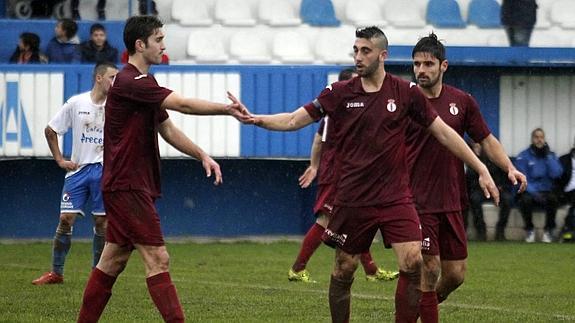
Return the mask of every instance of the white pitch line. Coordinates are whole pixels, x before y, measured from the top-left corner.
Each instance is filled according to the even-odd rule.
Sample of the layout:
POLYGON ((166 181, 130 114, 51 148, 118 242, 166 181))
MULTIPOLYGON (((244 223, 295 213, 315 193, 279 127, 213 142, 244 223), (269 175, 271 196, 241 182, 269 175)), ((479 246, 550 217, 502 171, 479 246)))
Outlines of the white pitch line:
MULTIPOLYGON (((301 292, 317 294, 327 294, 327 290, 309 289, 298 289, 282 287, 254 284, 232 283, 222 282, 196 281, 197 284, 216 285, 230 287, 240 287, 253 289, 272 290, 295 292, 301 292)), ((549 313, 544 313, 528 311, 524 311, 501 307, 469 304, 461 303, 455 303, 451 302, 441 304, 440 307, 450 307, 466 309, 481 310, 486 310, 496 312, 503 312, 515 314, 532 315, 548 317, 549 313)), ((356 293, 352 293, 352 298, 366 299, 371 300, 378 300, 393 301, 395 298, 379 295, 356 293)), ((562 314, 552 314, 553 319, 568 321, 575 321, 575 316, 562 314)), ((171 279, 171 280, 184 282, 184 280, 171 279)), ((306 284, 306 286, 313 286, 313 284, 306 284)), ((293 283, 296 284, 303 284, 301 283, 293 283)))

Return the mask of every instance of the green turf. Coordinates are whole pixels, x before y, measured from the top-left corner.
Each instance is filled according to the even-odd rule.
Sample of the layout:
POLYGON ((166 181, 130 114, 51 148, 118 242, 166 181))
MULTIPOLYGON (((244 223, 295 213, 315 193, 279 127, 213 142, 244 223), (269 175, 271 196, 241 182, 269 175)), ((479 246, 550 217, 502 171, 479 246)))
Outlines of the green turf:
MULTIPOLYGON (((268 244, 242 242, 201 244, 187 243, 169 243, 168 248, 171 255, 171 271, 189 322, 329 322, 327 290, 334 251, 322 246, 307 266, 317 284, 291 283, 287 281, 287 272, 300 245, 292 242, 279 242, 268 244)), ((575 321, 575 244, 470 243, 467 281, 440 308, 441 322, 560 322, 575 321)), ((49 268, 51 249, 49 242, 37 243, 0 244, 0 322, 73 322, 76 318, 91 262, 91 245, 87 243, 75 243, 68 257, 64 285, 34 286, 29 282, 49 268)), ((161 318, 150 300, 145 284, 143 266, 138 255, 134 254, 127 268, 116 284, 112 298, 102 317, 101 322, 160 322, 161 318)), ((352 295, 352 322, 391 322, 393 318, 393 298, 395 283, 366 282, 361 267, 357 272, 352 295)), ((388 269, 394 267, 395 261, 392 251, 374 247, 374 259, 388 269)))

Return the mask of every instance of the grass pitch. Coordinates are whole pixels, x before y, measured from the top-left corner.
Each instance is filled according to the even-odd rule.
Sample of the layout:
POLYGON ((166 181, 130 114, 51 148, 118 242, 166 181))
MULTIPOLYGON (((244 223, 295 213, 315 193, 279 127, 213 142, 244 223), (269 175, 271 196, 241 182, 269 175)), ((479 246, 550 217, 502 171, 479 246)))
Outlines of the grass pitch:
MULTIPOLYGON (((307 266, 317 284, 290 283, 287 279, 287 272, 298 251, 299 242, 276 242, 267 244, 246 242, 197 244, 199 243, 167 243, 171 257, 171 274, 179 293, 188 322, 330 322, 327 292, 334 251, 322 245, 307 266)), ((440 308, 441 322, 575 322, 575 244, 530 244, 510 243, 470 243, 467 280, 440 308)), ((77 316, 84 287, 89 274, 91 262, 91 244, 74 242, 66 264, 64 285, 32 286, 31 281, 50 268, 51 247, 50 242, 30 243, 0 243, 0 322, 74 322, 77 316)), ((128 266, 115 285, 112 297, 100 322, 162 322, 147 292, 142 262, 135 251, 128 266)), ((352 322, 392 322, 395 282, 366 282, 360 265, 352 291, 352 322)), ((395 260, 392 250, 384 250, 378 245, 371 248, 376 262, 386 268, 395 268, 395 260)))

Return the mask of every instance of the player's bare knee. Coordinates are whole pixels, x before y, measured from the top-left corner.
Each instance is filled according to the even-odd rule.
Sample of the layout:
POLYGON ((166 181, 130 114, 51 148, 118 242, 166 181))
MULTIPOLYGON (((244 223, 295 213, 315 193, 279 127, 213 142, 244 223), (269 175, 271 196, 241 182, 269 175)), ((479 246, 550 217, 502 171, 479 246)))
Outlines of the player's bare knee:
POLYGON ((400 259, 400 268, 402 271, 409 272, 420 272, 422 269, 423 264, 423 260, 421 254, 418 250, 412 250, 414 251, 407 252, 404 257, 404 259, 400 259))
POLYGON ((333 276, 341 279, 348 280, 352 279, 356 270, 358 266, 359 259, 359 255, 353 255, 342 252, 338 250, 336 253, 336 260, 334 269, 333 276))
POLYGON ((97 235, 104 236, 106 231, 107 225, 107 221, 105 217, 101 216, 95 216, 94 219, 94 233, 97 235))
POLYGON ((316 220, 316 223, 326 229, 329 222, 328 218, 324 213, 320 213, 316 220))
POLYGON ((70 234, 72 233, 72 229, 74 222, 75 218, 75 214, 71 213, 61 213, 59 219, 59 223, 56 231, 60 234, 70 234))

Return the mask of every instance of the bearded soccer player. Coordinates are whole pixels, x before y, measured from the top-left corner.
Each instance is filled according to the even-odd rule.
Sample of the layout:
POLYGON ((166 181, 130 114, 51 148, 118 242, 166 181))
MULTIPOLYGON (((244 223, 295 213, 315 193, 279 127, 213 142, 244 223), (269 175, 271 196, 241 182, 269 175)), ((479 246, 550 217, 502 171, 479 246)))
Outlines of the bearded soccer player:
POLYGON ((52 154, 59 167, 67 171, 65 178, 60 205, 60 216, 53 243, 52 258, 52 270, 35 279, 32 284, 36 285, 59 284, 64 282, 64 268, 66 257, 71 247, 72 242, 73 226, 78 215, 84 216, 83 209, 87 201, 91 200, 94 225, 93 248, 93 268, 98 262, 104 246, 106 225, 106 213, 104 208, 100 186, 102 174, 103 148, 104 107, 109 89, 118 70, 113 63, 99 63, 94 68, 94 84, 91 90, 74 96, 67 100, 60 111, 56 114, 45 129, 45 135, 52 154), (64 159, 59 147, 58 136, 66 133, 72 128, 72 152, 70 160, 64 159))
MULTIPOLYGON (((299 179, 300 187, 305 188, 310 186, 314 179, 318 176, 317 195, 313 211, 316 216, 316 221, 305 235, 301 248, 292 267, 288 272, 288 280, 293 281, 299 281, 309 283, 315 282, 306 269, 307 263, 322 242, 321 238, 329 221, 333 207, 333 199, 335 179, 333 162, 337 140, 330 131, 333 127, 326 116, 321 122, 313 141, 310 161, 310 165, 299 179)), ((366 277, 366 281, 388 281, 396 279, 400 273, 396 271, 388 271, 378 267, 372 258, 372 254, 368 251, 361 254, 360 258, 366 277)), ((353 68, 345 68, 338 74, 338 81, 347 80, 358 75, 353 68)))
POLYGON ((97 322, 112 294, 112 288, 117 277, 124 269, 134 249, 138 251, 145 265, 147 287, 153 301, 166 322, 184 322, 184 316, 176 290, 169 273, 169 257, 160 227, 160 222, 154 202, 160 195, 160 159, 158 147, 158 133, 171 145, 184 153, 201 161, 208 177, 214 174, 216 186, 223 181, 219 165, 171 122, 166 108, 186 114, 214 115, 219 114, 230 114, 241 120, 246 116, 237 103, 228 105, 183 97, 159 85, 149 71, 151 64, 160 64, 165 47, 164 42, 163 24, 154 16, 134 16, 127 20, 124 30, 124 42, 130 56, 127 65, 117 74, 107 100, 104 133, 104 164, 102 188, 108 223, 106 234, 106 244, 99 262, 92 272, 85 289, 78 322, 97 322))
MULTIPOLYGON (((437 303, 442 301, 463 282, 466 269, 467 242, 462 213, 467 204, 467 196, 463 163, 424 128, 412 122, 407 130, 407 157, 410 174, 410 184, 422 227, 422 251, 424 263, 422 274, 422 294, 420 314, 423 322, 436 322, 438 318, 437 303)), ((526 188, 526 177, 516 170, 500 143, 490 131, 480 112, 478 104, 470 94, 443 83, 443 75, 447 69, 448 63, 445 57, 445 48, 433 33, 419 40, 412 51, 413 69, 419 87, 445 123, 455 130, 462 138, 465 132, 476 142, 481 144, 487 155, 495 164, 506 172, 510 181, 514 184, 520 183, 520 192, 526 188)))
MULTIPOLYGON (((328 87, 313 101, 290 113, 256 116, 250 121, 261 127, 273 130, 286 131, 297 130, 318 120, 327 114, 333 122, 337 145, 334 165, 337 176, 334 197, 334 211, 324 235, 324 242, 336 247, 336 257, 329 288, 329 304, 333 322, 349 322, 353 277, 361 254, 369 250, 377 230, 381 230, 385 246, 392 247, 396 255, 400 271, 395 297, 395 317, 397 322, 413 322, 417 320, 422 259, 421 252, 421 234, 419 220, 409 188, 408 170, 405 155, 405 131, 408 121, 412 120, 425 127, 454 153, 480 174, 480 181, 486 195, 498 199, 498 192, 488 171, 457 133, 443 122, 417 87, 385 71, 384 62, 387 58, 388 40, 378 27, 367 27, 356 31, 356 39, 353 46, 355 66, 359 76, 347 81, 337 82, 328 87)), ((234 102, 239 102, 231 96, 234 102)))

